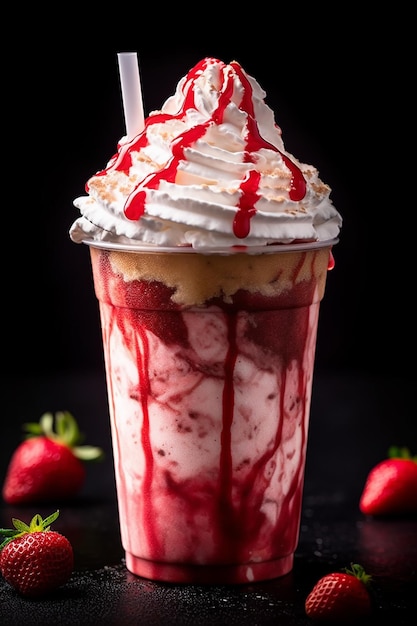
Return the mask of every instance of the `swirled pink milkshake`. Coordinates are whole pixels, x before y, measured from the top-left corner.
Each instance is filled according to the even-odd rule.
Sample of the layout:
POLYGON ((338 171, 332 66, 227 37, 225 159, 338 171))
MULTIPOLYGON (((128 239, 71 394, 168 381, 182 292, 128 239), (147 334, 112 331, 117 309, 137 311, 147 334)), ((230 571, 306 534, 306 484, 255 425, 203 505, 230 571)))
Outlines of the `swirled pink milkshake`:
POLYGON ((173 582, 242 583, 278 577, 291 571, 299 531, 319 307, 342 220, 329 198, 330 192, 314 168, 300 163, 284 149, 280 130, 257 82, 235 62, 228 65, 210 57, 197 64, 179 83, 175 94, 145 120, 145 129, 131 141, 122 140, 107 167, 87 182, 88 195, 74 201, 82 213, 71 229, 72 240, 89 244, 95 288, 100 308, 122 541, 128 569, 140 576, 173 582))

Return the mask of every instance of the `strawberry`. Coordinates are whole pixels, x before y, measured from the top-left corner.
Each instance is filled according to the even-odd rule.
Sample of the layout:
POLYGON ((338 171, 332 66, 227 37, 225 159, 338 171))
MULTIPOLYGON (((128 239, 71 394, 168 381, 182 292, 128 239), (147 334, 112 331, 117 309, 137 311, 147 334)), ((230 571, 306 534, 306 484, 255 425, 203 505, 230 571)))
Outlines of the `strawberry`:
POLYGON ((402 515, 417 512, 417 457, 412 457, 408 449, 392 446, 388 452, 388 458, 375 465, 368 474, 359 502, 360 511, 366 515, 377 516, 389 516, 402 515))
POLYGON ((307 597, 305 603, 305 609, 307 616, 317 621, 345 624, 355 622, 371 615, 371 597, 368 590, 371 578, 364 570, 362 566, 357 564, 351 564, 351 569, 346 568, 341 572, 332 572, 322 577, 315 585, 307 597))
POLYGON ((54 429, 54 416, 50 413, 45 413, 41 418, 39 423, 23 425, 28 434, 28 438, 17 447, 12 456, 7 469, 2 491, 3 499, 10 504, 21 504, 45 502, 55 499, 64 500, 72 497, 80 490, 84 483, 86 475, 85 467, 83 461, 98 460, 103 457, 102 449, 95 447, 78 445, 81 439, 81 435, 74 417, 68 412, 59 412, 55 414, 56 431, 54 429))
POLYGON ((7 537, 0 546, 0 570, 5 580, 23 596, 32 597, 38 597, 48 593, 67 582, 72 573, 74 561, 73 550, 70 541, 61 534, 50 530, 50 525, 58 518, 59 510, 43 520, 41 516, 37 514, 32 519, 29 526, 21 520, 12 519, 14 529, 0 529, 0 535, 7 537))

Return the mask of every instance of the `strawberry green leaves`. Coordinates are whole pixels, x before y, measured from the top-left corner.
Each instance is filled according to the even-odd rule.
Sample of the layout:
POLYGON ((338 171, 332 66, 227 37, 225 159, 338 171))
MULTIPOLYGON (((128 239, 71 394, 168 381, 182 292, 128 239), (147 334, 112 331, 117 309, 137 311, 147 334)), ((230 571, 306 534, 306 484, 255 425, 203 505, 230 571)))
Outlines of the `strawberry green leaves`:
POLYGON ((75 456, 81 460, 87 461, 100 460, 103 458, 103 452, 99 447, 82 445, 83 436, 73 415, 67 411, 59 411, 54 414, 48 412, 42 415, 38 423, 27 423, 23 425, 23 429, 27 432, 26 437, 28 439, 34 436, 45 436, 52 440, 66 445, 71 448, 75 456))
POLYGON ((50 525, 59 517, 59 510, 58 510, 43 520, 41 516, 37 514, 33 517, 29 525, 18 519, 12 517, 12 521, 14 528, 12 529, 0 529, 0 536, 3 536, 7 538, 0 544, 0 550, 13 538, 17 538, 27 533, 50 531, 50 525))

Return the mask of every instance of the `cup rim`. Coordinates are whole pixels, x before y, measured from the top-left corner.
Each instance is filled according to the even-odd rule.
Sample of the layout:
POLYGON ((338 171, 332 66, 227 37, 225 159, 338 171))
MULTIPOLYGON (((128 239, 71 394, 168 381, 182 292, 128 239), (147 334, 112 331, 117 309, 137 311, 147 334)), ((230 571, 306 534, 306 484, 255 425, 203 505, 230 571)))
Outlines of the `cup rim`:
POLYGON ((153 244, 137 243, 139 244, 125 244, 87 238, 82 240, 82 243, 90 247, 112 251, 120 251, 138 253, 196 254, 209 255, 213 254, 218 255, 249 254, 265 254, 308 251, 334 246, 339 242, 338 238, 327 240, 282 244, 276 244, 252 246, 218 246, 195 248, 191 246, 157 246, 153 244))

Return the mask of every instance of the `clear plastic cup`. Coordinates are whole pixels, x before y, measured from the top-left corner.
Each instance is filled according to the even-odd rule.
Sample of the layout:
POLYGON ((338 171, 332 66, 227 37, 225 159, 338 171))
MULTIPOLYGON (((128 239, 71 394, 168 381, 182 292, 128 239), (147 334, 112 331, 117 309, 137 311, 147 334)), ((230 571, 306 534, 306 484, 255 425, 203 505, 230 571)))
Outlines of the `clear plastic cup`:
POLYGON ((334 240, 320 243, 271 246, 253 249, 214 249, 204 253, 187 248, 137 248, 86 241, 90 249, 96 296, 99 302, 111 424, 121 537, 128 569, 136 575, 155 580, 182 583, 248 583, 282 576, 291 571, 299 534, 319 308, 332 258, 334 240))

